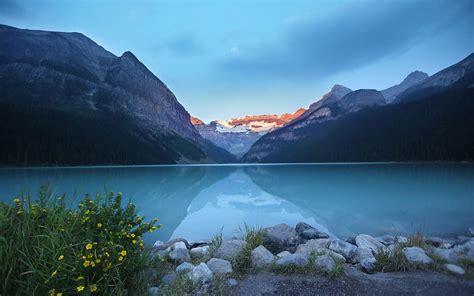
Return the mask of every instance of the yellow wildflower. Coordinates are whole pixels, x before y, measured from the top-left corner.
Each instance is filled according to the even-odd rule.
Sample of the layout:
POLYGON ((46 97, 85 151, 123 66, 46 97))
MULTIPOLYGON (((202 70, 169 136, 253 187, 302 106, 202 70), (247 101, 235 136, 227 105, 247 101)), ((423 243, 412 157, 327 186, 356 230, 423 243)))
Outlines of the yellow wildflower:
POLYGON ((50 275, 54 277, 57 273, 57 270, 56 270, 50 275))
POLYGON ((94 261, 90 261, 92 262, 90 263, 92 267, 95 267, 95 262, 94 261))
POLYGON ((102 223, 98 223, 97 226, 99 228, 101 228, 103 226, 102 223))
POLYGON ((132 244, 136 244, 138 242, 136 240, 132 240, 132 244))
POLYGON ((91 262, 87 260, 85 261, 84 261, 83 265, 84 267, 88 267, 91 263, 91 262))
POLYGON ((101 259, 96 259, 95 263, 99 264, 101 261, 101 259))
POLYGON ((121 261, 123 260, 123 257, 121 256, 119 256, 118 260, 121 261))
POLYGON ((120 253, 120 255, 125 256, 127 255, 127 251, 126 250, 122 250, 120 253))
POLYGON ((77 276, 77 280, 83 280, 85 278, 83 276, 79 276, 78 278, 77 276))
POLYGON ((58 296, 62 296, 64 294, 61 292, 59 292, 55 295, 58 296))
POLYGON ((90 243, 89 242, 86 246, 87 251, 88 250, 92 249, 93 245, 90 243))
POLYGON ((94 285, 90 285, 90 291, 93 292, 97 291, 98 290, 97 285, 93 284, 94 285))
POLYGON ((82 285, 79 286, 75 289, 79 292, 83 291, 85 287, 82 285))
POLYGON ((132 238, 135 238, 136 235, 133 233, 131 235, 132 238))
POLYGON ((64 255, 60 255, 58 259, 59 260, 63 260, 64 259, 64 255))

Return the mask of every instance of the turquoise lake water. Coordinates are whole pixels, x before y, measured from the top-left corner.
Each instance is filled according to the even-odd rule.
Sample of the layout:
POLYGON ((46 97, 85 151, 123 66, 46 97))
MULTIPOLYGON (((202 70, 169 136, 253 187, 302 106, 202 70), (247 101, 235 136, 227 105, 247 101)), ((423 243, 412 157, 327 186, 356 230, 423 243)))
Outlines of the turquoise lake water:
POLYGON ((138 205, 140 214, 149 218, 158 217, 163 225, 161 229, 145 238, 149 242, 179 237, 191 239, 207 239, 221 231, 225 237, 238 236, 239 225, 263 226, 285 223, 293 226, 302 220, 321 230, 342 238, 361 233, 367 233, 375 236, 385 234, 408 234, 420 229, 429 235, 448 236, 461 233, 474 224, 474 164, 306 164, 302 165, 228 165, 194 166, 137 166, 107 167, 0 169, 0 200, 7 201, 22 192, 36 193, 41 185, 48 184, 56 195, 65 193, 69 196, 109 191, 120 191, 138 205))

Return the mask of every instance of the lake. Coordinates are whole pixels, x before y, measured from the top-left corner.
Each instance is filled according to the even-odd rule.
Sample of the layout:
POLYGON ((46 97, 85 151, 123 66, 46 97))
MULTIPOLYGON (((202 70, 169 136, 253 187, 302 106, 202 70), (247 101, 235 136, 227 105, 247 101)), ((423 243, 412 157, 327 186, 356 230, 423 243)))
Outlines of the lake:
POLYGON ((297 222, 304 221, 332 235, 344 238, 361 233, 367 233, 375 236, 385 234, 408 234, 422 229, 427 235, 446 236, 462 233, 469 227, 474 225, 474 164, 407 164, 377 163, 373 164, 311 164, 257 165, 201 165, 44 168, 0 168, 0 200, 9 201, 21 192, 36 193, 41 185, 48 184, 56 196, 65 193, 70 197, 108 191, 123 192, 124 196, 137 204, 140 214, 150 218, 158 217, 163 225, 161 229, 145 238, 147 242, 182 237, 193 240, 206 239, 222 231, 224 237, 239 235, 239 226, 266 226, 284 223, 294 226, 297 222))

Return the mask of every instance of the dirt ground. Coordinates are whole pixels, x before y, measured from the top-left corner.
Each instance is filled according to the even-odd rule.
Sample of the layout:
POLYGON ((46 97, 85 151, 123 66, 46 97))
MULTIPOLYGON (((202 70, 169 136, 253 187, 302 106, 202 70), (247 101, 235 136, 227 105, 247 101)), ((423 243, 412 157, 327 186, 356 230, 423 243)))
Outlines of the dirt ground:
POLYGON ((423 271, 367 274, 348 266, 344 275, 333 279, 317 275, 287 275, 268 273, 262 273, 246 275, 231 291, 233 295, 385 295, 456 295, 465 295, 474 296, 474 280, 470 280, 446 274, 430 271, 423 271))

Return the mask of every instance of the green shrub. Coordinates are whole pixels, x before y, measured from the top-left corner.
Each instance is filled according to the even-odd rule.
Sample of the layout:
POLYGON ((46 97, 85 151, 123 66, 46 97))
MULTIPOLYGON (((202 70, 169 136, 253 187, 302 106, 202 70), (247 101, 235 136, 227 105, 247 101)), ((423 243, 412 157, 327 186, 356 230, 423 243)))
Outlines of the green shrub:
POLYGON ((64 195, 54 200, 43 188, 40 192, 38 201, 32 201, 30 196, 15 198, 12 204, 0 203, 0 295, 53 295, 57 296, 74 294, 127 295, 144 292, 146 286, 144 275, 149 264, 156 264, 144 247, 142 236, 157 229, 156 219, 148 223, 143 222, 144 218, 137 215, 136 208, 131 202, 122 207, 122 193, 115 195, 111 193, 104 197, 96 196, 94 200, 87 196, 79 202, 77 210, 65 206, 64 195))

